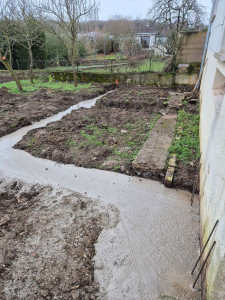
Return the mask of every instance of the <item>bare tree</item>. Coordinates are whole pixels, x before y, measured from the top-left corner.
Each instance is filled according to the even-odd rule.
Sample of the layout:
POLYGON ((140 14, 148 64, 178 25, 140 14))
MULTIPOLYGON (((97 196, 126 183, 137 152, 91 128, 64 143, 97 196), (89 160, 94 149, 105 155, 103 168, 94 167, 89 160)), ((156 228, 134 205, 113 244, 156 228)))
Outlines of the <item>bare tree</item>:
POLYGON ((39 10, 41 18, 41 21, 45 29, 57 37, 65 46, 68 52, 68 56, 72 64, 74 81, 74 85, 77 86, 76 66, 75 62, 78 57, 78 35, 80 31, 80 21, 86 16, 91 16, 92 13, 96 14, 96 10, 100 4, 94 0, 46 0, 40 5, 39 10))
POLYGON ((12 15, 16 22, 16 26, 14 30, 14 42, 18 43, 28 50, 30 61, 30 80, 33 85, 34 74, 33 73, 34 62, 33 51, 34 46, 36 45, 40 46, 40 35, 41 29, 38 22, 35 19, 36 15, 35 8, 35 2, 32 0, 11 0, 9 3, 9 7, 12 15))
POLYGON ((14 22, 12 21, 10 13, 8 9, 6 1, 2 1, 0 4, 0 61, 5 67, 8 70, 12 77, 15 81, 20 92, 24 91, 23 90, 20 81, 12 67, 12 53, 13 37, 13 33, 15 26, 14 22))
POLYGON ((118 47, 120 51, 122 49, 122 45, 127 44, 127 42, 130 43, 132 49, 132 44, 134 44, 134 38, 136 33, 136 29, 135 25, 133 21, 130 17, 126 17, 119 15, 115 15, 110 18, 105 27, 105 31, 113 36, 114 42, 114 52, 116 47, 118 47))
POLYGON ((194 29, 201 23, 204 17, 205 12, 203 7, 199 4, 197 0, 153 0, 153 4, 148 13, 149 17, 154 21, 157 22, 163 26, 168 26, 169 30, 168 38, 168 42, 167 46, 172 58, 171 61, 171 70, 174 71, 176 70, 177 55, 180 50, 183 39, 184 33, 194 29))

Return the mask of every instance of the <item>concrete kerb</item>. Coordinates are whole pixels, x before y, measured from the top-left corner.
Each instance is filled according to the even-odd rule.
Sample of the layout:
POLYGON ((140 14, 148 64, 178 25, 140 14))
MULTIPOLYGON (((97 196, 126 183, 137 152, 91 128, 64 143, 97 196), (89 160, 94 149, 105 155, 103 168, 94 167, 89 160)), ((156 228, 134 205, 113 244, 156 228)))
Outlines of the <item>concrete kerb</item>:
POLYGON ((172 186, 175 170, 176 164, 176 154, 172 154, 170 157, 168 165, 167 173, 166 174, 164 184, 166 187, 171 188, 172 186))

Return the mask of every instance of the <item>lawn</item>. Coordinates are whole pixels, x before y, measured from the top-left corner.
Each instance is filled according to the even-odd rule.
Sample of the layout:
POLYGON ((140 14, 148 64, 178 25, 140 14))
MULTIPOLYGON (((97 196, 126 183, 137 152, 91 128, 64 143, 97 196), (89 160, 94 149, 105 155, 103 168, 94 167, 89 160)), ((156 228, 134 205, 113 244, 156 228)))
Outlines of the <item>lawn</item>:
MULTIPOLYGON (((37 91, 44 88, 47 89, 57 90, 66 91, 72 91, 77 92, 84 89, 89 88, 93 85, 91 84, 80 84, 79 83, 77 87, 74 87, 73 83, 56 82, 52 80, 51 76, 48 81, 44 81, 40 79, 36 79, 32 85, 29 80, 21 80, 21 82, 24 92, 32 92, 37 91)), ((20 94, 20 92, 17 87, 15 81, 0 84, 0 88, 5 87, 9 90, 9 92, 16 94, 20 94)))
MULTIPOLYGON (((94 61, 94 60, 98 61, 109 60, 116 60, 126 59, 126 56, 124 55, 120 56, 122 55, 119 54, 112 53, 104 56, 104 54, 97 54, 96 56, 92 55, 85 58, 87 60, 94 61)), ((72 70, 72 66, 60 66, 56 67, 48 67, 47 69, 54 71, 72 70)), ((88 67, 86 66, 79 65, 79 69, 83 67, 88 67)), ((94 64, 93 67, 95 66, 94 64)), ((87 66, 90 67, 92 66, 87 66)), ((118 61, 117 62, 118 64, 118 61)))
MULTIPOLYGON (((115 54, 117 53, 112 53, 104 56, 104 54, 98 54, 96 55, 96 60, 105 60, 103 59, 110 60, 119 59, 123 58, 122 59, 126 58, 126 55, 122 54, 122 55, 119 53, 115 54)), ((95 56, 94 55, 90 55, 92 56, 87 57, 87 59, 94 60, 95 58, 95 56)))
POLYGON ((154 72, 162 72, 165 67, 166 63, 166 61, 158 61, 154 59, 151 60, 151 64, 149 59, 145 59, 140 63, 134 66, 127 65, 119 66, 113 66, 113 63, 112 66, 112 70, 110 65, 106 68, 96 68, 85 70, 86 69, 81 70, 84 72, 101 73, 129 73, 133 72, 135 73, 151 71, 154 72))

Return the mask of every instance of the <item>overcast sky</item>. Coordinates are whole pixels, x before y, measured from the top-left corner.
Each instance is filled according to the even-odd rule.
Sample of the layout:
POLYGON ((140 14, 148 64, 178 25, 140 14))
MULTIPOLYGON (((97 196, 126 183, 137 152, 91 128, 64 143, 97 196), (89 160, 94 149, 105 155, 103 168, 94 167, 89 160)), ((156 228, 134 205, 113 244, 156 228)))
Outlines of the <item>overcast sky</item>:
MULTIPOLYGON (((146 13, 151 6, 152 0, 100 0, 101 4, 100 8, 99 17, 100 20, 108 20, 110 16, 112 16, 116 14, 118 14, 126 16, 131 16, 132 18, 141 17, 139 18, 144 18, 146 17, 146 13)), ((208 15, 210 13, 211 5, 211 0, 199 0, 199 4, 206 6, 207 11, 208 15)))

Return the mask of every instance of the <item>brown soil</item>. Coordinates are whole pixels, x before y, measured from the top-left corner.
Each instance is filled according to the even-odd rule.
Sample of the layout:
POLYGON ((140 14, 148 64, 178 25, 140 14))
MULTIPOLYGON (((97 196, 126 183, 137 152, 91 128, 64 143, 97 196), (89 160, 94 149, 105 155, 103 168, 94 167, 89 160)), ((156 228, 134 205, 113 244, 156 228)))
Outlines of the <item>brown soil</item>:
POLYGON ((114 88, 111 86, 94 85, 92 88, 87 89, 77 92, 62 92, 44 89, 33 93, 29 95, 24 95, 12 94, 8 92, 7 88, 0 88, 0 137, 15 131, 18 129, 28 125, 31 125, 34 121, 38 121, 52 115, 65 110, 71 106, 85 100, 91 99, 105 93, 108 90, 114 88))
MULTIPOLYGON (((198 162, 193 162, 190 164, 185 164, 182 162, 177 162, 175 171, 173 183, 173 187, 178 188, 180 188, 188 190, 192 192, 194 184, 195 184, 198 167, 198 162)), ((196 193, 200 192, 199 191, 199 184, 198 184, 196 189, 196 193)))
POLYGON ((8 76, 10 77, 3 76, 5 77, 1 77, 0 75, 0 83, 4 83, 9 82, 13 80, 12 77, 8 76))
POLYGON ((135 87, 123 87, 115 91, 115 92, 104 97, 98 103, 99 106, 104 107, 115 107, 128 110, 133 109, 143 111, 147 111, 152 114, 153 113, 158 113, 167 106, 163 103, 167 101, 169 89, 164 88, 159 89, 147 87, 135 87))
POLYGON ((120 89, 108 95, 98 102, 96 106, 91 109, 80 109, 64 117, 61 121, 52 123, 43 128, 30 131, 15 147, 27 151, 35 156, 53 160, 60 163, 74 164, 81 167, 101 168, 107 170, 113 170, 128 174, 135 175, 131 165, 134 157, 141 148, 148 135, 152 125, 156 119, 156 112, 159 112, 164 106, 163 102, 168 94, 168 90, 152 90, 148 88, 133 88, 129 94, 129 103, 125 97, 128 93, 127 89, 120 89))
MULTIPOLYGON (((117 89, 112 93, 99 100, 95 107, 88 109, 80 109, 64 117, 61 121, 52 123, 43 128, 32 130, 14 147, 31 153, 34 156, 49 159, 61 163, 72 164, 83 167, 103 169, 133 175, 137 175, 132 167, 132 162, 140 149, 141 149, 148 135, 158 116, 175 112, 176 108, 169 108, 167 100, 169 90, 137 86, 132 86, 128 87, 121 87, 117 89)), ((196 166, 182 165, 179 162, 175 176, 174 186, 180 188, 191 189, 193 185, 193 174, 196 175, 196 166)), ((163 181, 164 175, 159 178, 163 181)), ((153 174, 150 178, 155 178, 153 174)))
POLYGON ((113 207, 102 207, 100 212, 99 205, 90 199, 68 190, 54 190, 50 187, 35 185, 31 186, 25 185, 20 182, 7 182, 0 179, 0 203, 1 207, 0 218, 0 300, 9 300, 60 299, 98 299, 98 285, 94 280, 94 267, 93 258, 95 254, 94 246, 102 229, 117 225, 118 211, 113 207))

